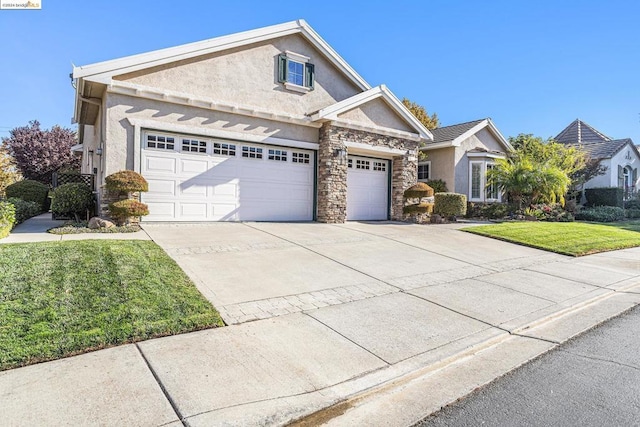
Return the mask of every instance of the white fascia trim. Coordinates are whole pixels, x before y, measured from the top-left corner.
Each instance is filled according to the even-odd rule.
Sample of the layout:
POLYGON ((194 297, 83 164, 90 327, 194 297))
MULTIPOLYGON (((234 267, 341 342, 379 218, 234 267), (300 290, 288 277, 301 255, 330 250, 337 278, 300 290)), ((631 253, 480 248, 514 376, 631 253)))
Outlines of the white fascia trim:
POLYGON ((219 37, 215 38, 135 55, 73 68, 73 78, 82 78, 91 77, 92 81, 109 82, 113 76, 120 75, 169 63, 200 56, 298 33, 302 34, 307 40, 325 56, 355 84, 362 90, 368 90, 371 86, 352 68, 302 19, 281 24, 219 37))
POLYGON ((295 116, 264 110, 258 108, 219 103, 211 98, 199 98, 187 93, 163 90, 151 87, 124 82, 114 81, 107 86, 107 92, 112 93, 182 105, 236 114, 256 118, 271 120, 279 122, 292 123, 299 125, 317 128, 321 127, 321 123, 313 123, 307 116, 295 116))
POLYGON ((463 141, 475 134, 481 130, 488 125, 488 121, 489 120, 485 119, 467 131, 455 138, 451 143, 451 145, 456 147, 460 146, 463 141))
POLYGON ((429 130, 425 128, 423 124, 416 119, 413 115, 384 84, 373 88, 331 105, 319 111, 310 117, 313 121, 330 120, 338 120, 338 115, 381 97, 391 106, 393 110, 401 116, 406 121, 414 127, 420 138, 429 141, 433 141, 433 136, 429 130))
POLYGON ((494 135, 503 145, 507 150, 508 151, 514 151, 513 147, 505 137, 500 132, 492 121, 492 120, 488 119, 488 124, 491 131, 494 135))
POLYGON ((436 149, 452 147, 453 145, 453 141, 447 141, 443 142, 430 144, 428 142, 426 145, 420 148, 421 151, 427 151, 436 149))
POLYGON ((339 119, 337 120, 332 120, 332 124, 339 127, 364 131, 383 135, 393 137, 415 141, 424 141, 418 134, 402 131, 390 128, 364 124, 344 119, 339 119))
POLYGON ((401 156, 407 154, 407 150, 398 149, 382 146, 373 146, 368 144, 355 142, 350 142, 348 141, 344 143, 348 150, 348 153, 355 154, 359 153, 364 154, 370 154, 381 157, 390 159, 394 157, 401 156))
POLYGON ((483 152, 467 152, 467 157, 474 159, 482 159, 486 158, 497 159, 504 159, 506 158, 506 154, 497 153, 483 152))
POLYGON ((129 123, 137 129, 146 129, 184 134, 198 135, 208 137, 266 144, 304 149, 315 150, 319 150, 319 144, 310 142, 286 139, 268 136, 264 136, 238 132, 215 129, 190 125, 184 125, 164 122, 156 120, 133 118, 127 118, 129 123))

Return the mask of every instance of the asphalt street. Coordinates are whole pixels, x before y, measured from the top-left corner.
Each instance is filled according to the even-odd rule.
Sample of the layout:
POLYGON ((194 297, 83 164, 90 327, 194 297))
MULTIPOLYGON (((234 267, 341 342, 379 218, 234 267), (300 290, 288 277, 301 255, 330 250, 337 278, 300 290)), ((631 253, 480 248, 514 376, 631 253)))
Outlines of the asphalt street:
POLYGON ((416 426, 422 427, 433 426, 629 426, 640 424, 640 329, 640 305, 622 315, 600 325, 512 372, 428 417, 416 426))

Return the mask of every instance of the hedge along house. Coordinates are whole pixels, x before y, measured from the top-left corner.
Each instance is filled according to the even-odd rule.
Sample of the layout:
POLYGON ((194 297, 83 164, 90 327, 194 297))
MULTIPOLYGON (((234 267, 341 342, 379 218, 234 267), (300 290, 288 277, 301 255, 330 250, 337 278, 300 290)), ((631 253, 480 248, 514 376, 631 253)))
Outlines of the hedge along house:
POLYGON ((75 119, 78 123, 83 172, 95 173, 100 197, 105 176, 127 168, 141 173, 149 181, 149 191, 141 196, 151 213, 144 221, 242 221, 246 220, 343 222, 347 220, 402 219, 403 191, 416 182, 417 146, 432 139, 432 135, 383 84, 372 88, 303 20, 292 22, 142 54, 73 68, 76 91, 75 119))
POLYGON ((601 165, 606 166, 606 172, 602 175, 593 178, 584 184, 584 188, 618 187, 624 189, 624 199, 629 199, 637 193, 640 180, 638 173, 638 168, 640 164, 640 153, 631 139, 612 139, 577 118, 553 139, 557 142, 578 147, 584 151, 593 159, 599 160, 601 165))
POLYGON ((433 140, 420 149, 428 156, 425 160, 418 163, 418 181, 424 181, 435 179, 439 179, 445 182, 449 191, 467 195, 468 200, 474 202, 498 202, 502 200, 502 196, 496 187, 487 186, 487 171, 493 167, 496 159, 504 159, 512 147, 499 131, 490 118, 486 118, 469 122, 433 129, 433 140))

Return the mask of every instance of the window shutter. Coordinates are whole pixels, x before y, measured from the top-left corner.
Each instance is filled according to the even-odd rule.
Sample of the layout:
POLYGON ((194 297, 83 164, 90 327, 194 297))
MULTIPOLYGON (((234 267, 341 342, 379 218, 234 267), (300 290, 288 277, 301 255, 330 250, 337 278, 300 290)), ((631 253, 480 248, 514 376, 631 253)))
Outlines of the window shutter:
POLYGON ((634 188, 637 184, 638 178, 638 170, 639 169, 635 168, 632 173, 632 185, 634 188))
POLYGON ((624 188, 624 171, 622 166, 618 165, 618 187, 620 188, 624 188))
POLYGON ((278 82, 283 83, 287 81, 287 59, 286 55, 282 54, 278 55, 278 82))
POLYGON ((313 90, 314 88, 315 79, 314 64, 309 63, 305 63, 305 78, 306 86, 311 89, 313 90))

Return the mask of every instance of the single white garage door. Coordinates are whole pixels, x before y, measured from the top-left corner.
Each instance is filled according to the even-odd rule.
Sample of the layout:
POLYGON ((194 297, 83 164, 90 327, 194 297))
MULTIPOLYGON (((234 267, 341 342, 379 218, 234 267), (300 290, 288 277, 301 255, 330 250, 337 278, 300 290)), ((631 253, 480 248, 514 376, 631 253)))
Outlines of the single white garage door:
POLYGON ((149 183, 149 191, 142 194, 142 201, 149 205, 150 214, 142 219, 149 221, 304 221, 313 219, 314 169, 314 152, 308 150, 187 136, 148 132, 143 135, 143 144, 141 156, 141 173, 149 183))
POLYGON ((389 174, 390 165, 388 160, 353 156, 349 156, 348 161, 347 184, 347 220, 387 220, 389 211, 389 174))

